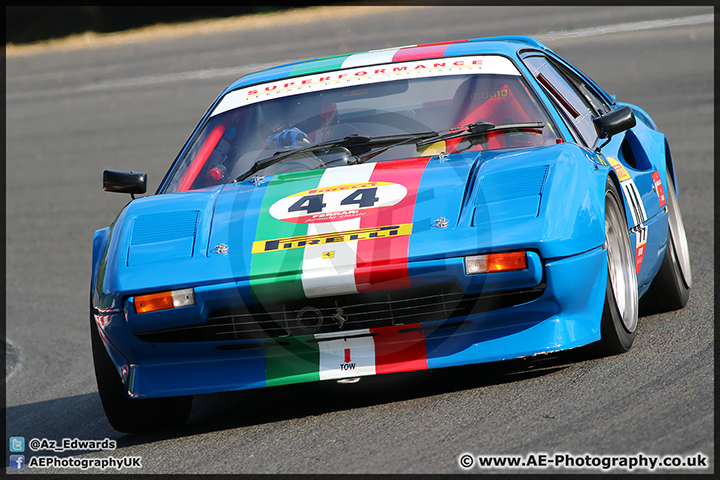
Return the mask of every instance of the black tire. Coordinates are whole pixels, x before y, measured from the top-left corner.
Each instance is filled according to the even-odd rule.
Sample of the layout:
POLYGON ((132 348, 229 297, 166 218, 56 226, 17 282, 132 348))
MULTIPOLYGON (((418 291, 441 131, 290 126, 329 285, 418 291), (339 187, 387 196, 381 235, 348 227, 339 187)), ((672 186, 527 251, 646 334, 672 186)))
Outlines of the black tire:
POLYGON ((673 182, 669 172, 666 180, 668 184, 666 193, 668 212, 668 240, 662 264, 650 287, 640 300, 641 314, 646 315, 681 309, 687 304, 692 280, 689 253, 684 226, 673 182))
POLYGON ((635 339, 638 315, 638 293, 634 251, 631 245, 624 209, 614 182, 608 177, 605 196, 606 250, 608 257, 608 275, 605 299, 601 322, 601 340, 595 344, 595 352, 601 356, 612 355, 625 352, 630 349, 635 339))
POLYGON ((132 399, 125 394, 123 384, 102 342, 91 312, 91 341, 94 366, 99 393, 104 410, 109 421, 113 428, 124 433, 133 433, 147 431, 160 430, 182 425, 188 417, 192 404, 192 396, 145 399, 132 399))

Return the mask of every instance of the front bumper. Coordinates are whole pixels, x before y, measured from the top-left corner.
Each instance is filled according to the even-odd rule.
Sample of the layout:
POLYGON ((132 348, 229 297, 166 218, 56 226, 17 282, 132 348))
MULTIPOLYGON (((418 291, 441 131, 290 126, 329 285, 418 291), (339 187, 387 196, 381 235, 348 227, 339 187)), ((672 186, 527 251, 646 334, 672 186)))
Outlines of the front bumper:
MULTIPOLYGON (((161 342, 140 340, 136 321, 133 332, 129 327, 127 311, 102 315, 102 321, 96 321, 107 350, 114 362, 130 396, 147 398, 220 392, 312 381, 344 378, 482 363, 522 357, 574 348, 600 340, 600 323, 605 295, 607 272, 605 251, 599 247, 579 255, 545 261, 540 271, 545 287, 532 300, 484 311, 472 310, 467 314, 424 322, 379 326, 365 325, 361 328, 301 335, 259 338, 255 340, 161 342)), ((454 266, 446 263, 444 268, 428 269, 423 278, 438 281, 454 276, 454 266)), ((487 292, 492 285, 479 285, 477 279, 464 277, 466 293, 474 288, 487 292)), ((195 315, 207 315, 206 303, 201 302, 195 315)), ((217 297, 227 299, 228 293, 216 289, 217 297)), ((152 323, 145 331, 157 329, 159 324, 152 323)))

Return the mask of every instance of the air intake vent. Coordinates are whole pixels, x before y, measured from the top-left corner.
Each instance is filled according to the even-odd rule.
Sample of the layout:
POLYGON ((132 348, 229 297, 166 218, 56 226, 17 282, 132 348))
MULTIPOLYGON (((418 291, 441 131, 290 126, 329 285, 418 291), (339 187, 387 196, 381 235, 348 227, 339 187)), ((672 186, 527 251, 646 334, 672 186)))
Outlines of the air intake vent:
POLYGON ((197 222, 199 212, 195 211, 182 211, 170 213, 146 215, 137 217, 135 220, 130 241, 130 245, 142 245, 195 237, 197 222))
POLYGON ((134 223, 130 239, 127 262, 127 266, 137 266, 172 259, 190 258, 193 254, 199 211, 182 211, 169 213, 145 215, 136 217, 134 223))
POLYGON ((482 178, 472 222, 472 226, 489 225, 495 222, 512 221, 537 217, 539 210, 542 191, 544 187, 549 168, 548 166, 542 165, 517 169, 511 171, 488 174, 482 178))
POLYGON ((548 166, 537 166, 519 169, 506 172, 495 173, 484 176, 481 181, 481 186, 478 197, 477 203, 491 203, 529 196, 540 195, 547 175, 548 166))

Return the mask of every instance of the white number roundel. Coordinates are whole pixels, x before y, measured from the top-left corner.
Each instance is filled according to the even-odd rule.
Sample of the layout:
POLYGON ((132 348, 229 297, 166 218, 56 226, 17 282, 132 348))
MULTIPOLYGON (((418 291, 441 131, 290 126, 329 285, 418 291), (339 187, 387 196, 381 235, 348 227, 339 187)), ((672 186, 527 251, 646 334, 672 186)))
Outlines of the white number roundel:
POLYGON ((278 200, 270 207, 269 212, 271 216, 279 220, 296 223, 319 223, 339 221, 355 218, 375 213, 381 209, 394 206, 405 198, 408 189, 403 185, 390 182, 364 182, 329 186, 317 188, 296 193, 278 200))

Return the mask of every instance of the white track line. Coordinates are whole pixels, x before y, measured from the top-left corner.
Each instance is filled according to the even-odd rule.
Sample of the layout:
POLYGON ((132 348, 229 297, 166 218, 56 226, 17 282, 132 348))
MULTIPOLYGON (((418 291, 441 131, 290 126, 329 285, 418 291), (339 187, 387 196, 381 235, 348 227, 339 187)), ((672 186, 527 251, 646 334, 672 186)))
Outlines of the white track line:
MULTIPOLYGON (((248 65, 226 68, 207 69, 111 80, 102 81, 73 88, 62 89, 63 93, 71 93, 116 89, 156 84, 162 84, 190 80, 209 79, 225 77, 236 79, 246 74, 284 63, 280 61, 272 64, 262 64, 248 65)), ((666 19, 633 22, 571 30, 551 32, 532 36, 542 42, 597 36, 616 33, 658 29, 672 27, 697 25, 714 22, 714 14, 699 15, 666 19)), ((10 100, 14 99, 34 96, 37 92, 25 92, 7 95, 6 99, 10 100)), ((46 95, 53 92, 43 92, 46 95)), ((293 61, 289 59, 286 63, 293 61)))
MULTIPOLYGON (((714 22, 714 14, 706 14, 692 16, 658 20, 632 22, 573 30, 550 32, 533 36, 543 42, 548 41, 596 36, 614 33, 656 29, 679 26, 688 26, 714 22)), ((133 78, 108 81, 86 86, 83 90, 94 90, 117 86, 122 87, 163 83, 194 79, 204 79, 227 76, 239 76, 283 63, 281 62, 270 64, 263 64, 229 68, 209 69, 133 78)))
POLYGON ((679 26, 688 26, 714 22, 714 14, 699 15, 659 20, 633 22, 565 31, 549 32, 545 34, 536 35, 535 38, 542 42, 556 40, 590 37, 615 33, 639 31, 679 26))

